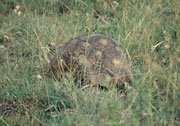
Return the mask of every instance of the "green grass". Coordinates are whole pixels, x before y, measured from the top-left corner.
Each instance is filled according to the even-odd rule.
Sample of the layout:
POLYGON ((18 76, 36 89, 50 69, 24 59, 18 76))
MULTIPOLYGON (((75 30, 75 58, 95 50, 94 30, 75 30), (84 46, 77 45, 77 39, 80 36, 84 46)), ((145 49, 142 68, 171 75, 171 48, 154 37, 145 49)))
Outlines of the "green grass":
POLYGON ((152 2, 146 0, 142 0, 138 2, 134 0, 129 0, 113 2, 114 1, 76 0, 77 1, 64 0, 60 2, 57 0, 33 0, 29 1, 25 0, 0 0, 0 96, 0 125, 96 125, 174 125, 176 126, 180 124, 180 15, 180 2, 177 0, 159 0, 152 2), (44 65, 48 63, 53 56, 48 46, 49 43, 59 43, 64 44, 72 37, 76 36, 85 32, 96 33, 105 35, 116 40, 119 45, 124 51, 132 62, 134 78, 132 85, 127 90, 127 95, 118 92, 114 89, 108 91, 104 91, 93 88, 88 88, 82 91, 78 87, 74 82, 71 74, 67 80, 56 81, 52 78, 45 75, 42 71, 44 65), (18 4, 22 13, 20 16, 12 10, 18 4))

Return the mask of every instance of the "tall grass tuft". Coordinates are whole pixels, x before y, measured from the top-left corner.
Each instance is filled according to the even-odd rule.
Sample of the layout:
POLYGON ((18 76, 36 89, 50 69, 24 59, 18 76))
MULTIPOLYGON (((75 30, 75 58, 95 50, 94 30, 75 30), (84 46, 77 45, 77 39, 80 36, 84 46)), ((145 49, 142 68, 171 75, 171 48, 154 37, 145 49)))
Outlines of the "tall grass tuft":
POLYGON ((141 1, 129 0, 123 1, 115 0, 111 1, 107 0, 74 0, 76 1, 64 0, 60 1, 56 0, 33 0, 29 1, 25 0, 0 0, 0 85, 0 125, 172 125, 176 126, 180 124, 180 42, 180 2, 177 0, 159 0, 153 1, 139 0, 141 1), (127 56, 132 62, 134 78, 132 84, 127 90, 127 94, 121 93, 114 89, 108 91, 100 90, 96 88, 88 88, 81 90, 77 85, 81 83, 79 79, 76 83, 71 73, 66 80, 60 77, 60 81, 47 76, 42 71, 44 65, 47 64, 54 55, 48 45, 54 43, 58 45, 66 43, 70 38, 85 32, 96 33, 105 35, 116 40, 119 46, 126 52, 127 56))

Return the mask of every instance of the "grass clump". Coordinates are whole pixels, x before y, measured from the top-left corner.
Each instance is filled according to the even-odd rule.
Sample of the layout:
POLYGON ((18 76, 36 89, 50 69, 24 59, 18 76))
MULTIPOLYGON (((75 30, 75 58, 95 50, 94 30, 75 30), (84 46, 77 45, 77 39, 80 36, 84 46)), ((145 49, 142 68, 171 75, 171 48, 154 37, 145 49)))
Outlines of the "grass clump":
POLYGON ((29 1, 19 0, 15 1, 11 0, 6 1, 2 0, 0 3, 0 89, 0 125, 96 125, 178 125, 180 122, 180 95, 179 91, 180 87, 180 28, 180 16, 180 4, 178 0, 163 1, 159 0, 151 2, 149 1, 136 1, 132 0, 120 1, 98 1, 93 0, 89 1, 81 0, 72 1, 66 0, 61 1, 53 0, 41 0, 37 1, 33 0, 29 1), (49 49, 48 44, 53 43, 63 44, 73 37, 85 32, 103 34, 116 40, 133 63, 133 67, 134 79, 131 87, 127 90, 127 94, 120 93, 113 89, 105 92, 94 88, 89 88, 84 90, 80 90, 73 80, 72 75, 66 80, 57 81, 40 72, 45 64, 47 64, 53 55, 49 49))

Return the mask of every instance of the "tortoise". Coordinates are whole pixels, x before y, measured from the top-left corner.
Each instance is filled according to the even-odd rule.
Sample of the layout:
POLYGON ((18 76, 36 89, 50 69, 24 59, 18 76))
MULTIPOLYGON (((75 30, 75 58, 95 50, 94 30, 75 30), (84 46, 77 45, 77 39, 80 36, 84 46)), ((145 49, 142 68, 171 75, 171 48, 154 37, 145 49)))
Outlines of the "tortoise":
POLYGON ((70 70, 74 70, 75 72, 75 78, 79 79, 81 78, 83 86, 84 85, 90 85, 88 84, 94 85, 98 85, 102 86, 106 88, 111 84, 118 86, 116 87, 120 87, 125 83, 123 82, 128 82, 133 79, 133 75, 131 69, 131 62, 127 60, 127 59, 123 51, 116 42, 112 39, 107 37, 107 36, 96 34, 82 34, 78 36, 69 40, 64 46, 60 46, 58 49, 58 53, 51 59, 50 66, 54 72, 58 70, 62 72, 59 73, 65 72, 69 72, 70 70))

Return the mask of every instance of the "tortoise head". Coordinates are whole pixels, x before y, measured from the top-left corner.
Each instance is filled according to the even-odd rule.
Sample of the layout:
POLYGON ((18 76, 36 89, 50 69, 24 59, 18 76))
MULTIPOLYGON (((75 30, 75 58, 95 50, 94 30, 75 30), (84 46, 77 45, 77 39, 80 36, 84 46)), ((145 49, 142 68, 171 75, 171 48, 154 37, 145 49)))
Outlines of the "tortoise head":
POLYGON ((50 63, 50 67, 54 70, 58 69, 60 63, 61 64, 63 61, 62 57, 63 45, 61 44, 59 44, 57 50, 56 48, 56 52, 50 63))

